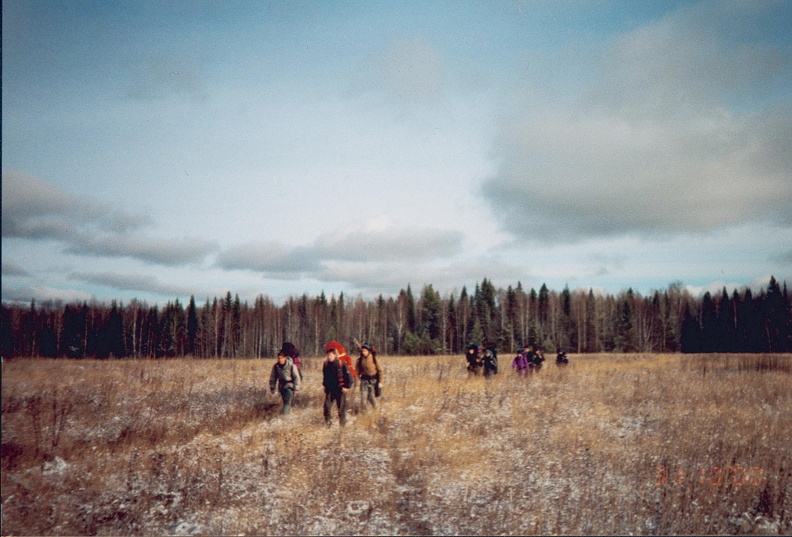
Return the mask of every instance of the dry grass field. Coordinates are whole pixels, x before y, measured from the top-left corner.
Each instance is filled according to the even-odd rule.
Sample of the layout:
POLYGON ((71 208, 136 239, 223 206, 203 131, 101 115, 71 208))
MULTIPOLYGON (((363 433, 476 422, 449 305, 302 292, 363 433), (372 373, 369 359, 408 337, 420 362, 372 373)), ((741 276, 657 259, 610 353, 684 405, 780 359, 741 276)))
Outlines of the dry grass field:
POLYGON ((490 381, 467 377, 463 357, 382 357, 386 378, 378 411, 361 413, 356 392, 346 428, 323 426, 320 359, 306 359, 304 387, 290 416, 278 417, 279 400, 268 393, 267 382, 272 360, 206 360, 121 361, 7 360, 2 369, 2 534, 7 535, 176 535, 579 534, 792 534, 792 355, 571 355, 571 365, 559 370, 550 359, 539 374, 523 379, 511 374, 511 355, 500 356, 501 373, 490 381))

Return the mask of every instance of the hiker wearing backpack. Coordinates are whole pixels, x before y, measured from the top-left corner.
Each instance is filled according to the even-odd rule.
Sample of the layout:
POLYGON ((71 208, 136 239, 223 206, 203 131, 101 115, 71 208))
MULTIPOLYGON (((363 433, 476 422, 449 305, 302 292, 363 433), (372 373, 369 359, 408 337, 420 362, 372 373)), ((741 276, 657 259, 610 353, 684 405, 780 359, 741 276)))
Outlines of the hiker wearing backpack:
POLYGON ((332 422, 331 412, 333 404, 337 405, 339 418, 339 424, 343 427, 346 422, 346 412, 347 400, 346 395, 352 385, 352 377, 346 362, 339 359, 337 346, 331 344, 337 342, 330 342, 325 346, 326 360, 323 365, 323 385, 325 392, 324 413, 325 425, 330 426, 332 422))
POLYGON ((283 402, 281 412, 281 416, 289 413, 294 395, 300 390, 301 378, 297 367, 294 363, 291 358, 281 351, 278 355, 277 360, 272 369, 269 381, 270 392, 274 394, 277 385, 283 402))
POLYGON ((379 395, 380 384, 382 381, 382 370, 376 358, 376 349, 369 344, 365 344, 360 347, 360 355, 357 361, 357 370, 360 381, 361 405, 365 412, 367 401, 372 408, 376 408, 376 399, 379 395))
MULTIPOLYGON (((350 373, 352 378, 352 385, 357 377, 357 372, 353 366, 352 359, 347 353, 345 347, 336 341, 331 341, 327 343, 326 348, 330 347, 334 348, 337 352, 337 358, 342 361, 345 362, 350 373)), ((350 384, 350 389, 352 386, 350 384)))
POLYGON ((556 364, 558 366, 564 366, 568 364, 569 362, 565 349, 559 348, 557 349, 556 364))
POLYGON ((466 351, 467 369, 469 376, 480 376, 483 365, 480 354, 480 347, 474 343, 468 346, 466 351))
POLYGON ((302 369, 301 359, 299 351, 295 345, 289 342, 284 342, 280 352, 284 354, 291 359, 297 368, 301 381, 303 376, 302 369))
POLYGON ((542 365, 545 360, 543 353, 539 345, 535 345, 531 357, 532 373, 538 373, 542 366, 542 365))
POLYGON ((527 345, 522 352, 517 354, 512 363, 512 367, 514 371, 520 375, 520 377, 525 377, 530 370, 530 364, 529 359, 530 349, 527 345))
POLYGON ((484 350, 482 359, 483 365, 484 375, 487 380, 490 380, 491 376, 498 373, 497 353, 494 348, 489 347, 484 350))

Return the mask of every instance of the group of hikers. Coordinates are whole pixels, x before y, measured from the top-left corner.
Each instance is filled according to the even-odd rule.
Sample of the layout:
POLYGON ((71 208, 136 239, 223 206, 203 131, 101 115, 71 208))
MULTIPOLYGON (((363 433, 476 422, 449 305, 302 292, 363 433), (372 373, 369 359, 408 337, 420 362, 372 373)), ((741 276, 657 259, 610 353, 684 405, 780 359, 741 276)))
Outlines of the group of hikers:
MULTIPOLYGON (((497 351, 492 347, 485 347, 475 344, 470 344, 466 350, 467 370, 470 376, 477 376, 482 375, 488 379, 498 372, 497 351)), ((523 349, 512 359, 512 369, 521 376, 539 372, 545 359, 544 354, 540 346, 525 345, 523 349)), ((566 353, 562 348, 557 348, 556 363, 559 367, 569 363, 566 353)))
MULTIPOLYGON (((322 366, 322 380, 325 395, 323 413, 326 425, 332 425, 332 408, 337 407, 339 425, 344 426, 346 422, 347 393, 359 383, 362 409, 377 408, 376 398, 381 395, 383 371, 377 359, 376 347, 369 344, 361 344, 355 340, 359 355, 354 365, 344 346, 336 341, 330 341, 324 346, 325 360, 322 366)), ((302 365, 299 350, 291 342, 285 342, 277 356, 277 361, 272 368, 269 381, 270 392, 274 394, 277 388, 283 403, 281 414, 289 414, 295 394, 300 391, 302 380, 302 365)), ((466 350, 467 370, 470 376, 483 376, 488 380, 499 371, 496 348, 470 344, 466 350)), ((539 372, 545 359, 540 345, 526 345, 512 360, 512 369, 522 377, 539 372)), ((556 362, 560 367, 569 363, 565 350, 558 348, 556 362)))
MULTIPOLYGON (((355 342, 359 349, 359 357, 354 365, 344 346, 336 341, 330 341, 325 346, 324 350, 326 358, 322 366, 322 374, 325 397, 323 411, 326 425, 332 425, 332 408, 337 407, 339 423, 342 427, 346 424, 347 394, 358 382, 360 387, 361 401, 364 411, 369 406, 376 409, 376 399, 381 393, 383 373, 376 356, 376 346, 355 342)), ((278 354, 277 360, 272 369, 269 382, 270 392, 274 394, 277 387, 283 402, 281 414, 288 414, 295 394, 299 392, 302 380, 302 365, 298 349, 291 342, 285 342, 278 354)))

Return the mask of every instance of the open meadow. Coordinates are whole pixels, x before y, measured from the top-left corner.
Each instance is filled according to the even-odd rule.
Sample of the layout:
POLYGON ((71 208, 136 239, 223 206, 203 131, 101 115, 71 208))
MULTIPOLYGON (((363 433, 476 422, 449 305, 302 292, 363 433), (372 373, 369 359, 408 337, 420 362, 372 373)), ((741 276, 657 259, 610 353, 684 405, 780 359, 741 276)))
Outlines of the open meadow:
POLYGON ((511 355, 500 354, 500 373, 490 381, 467 377, 463 356, 381 357, 386 373, 377 411, 360 413, 358 392, 354 393, 347 427, 323 425, 320 358, 306 358, 304 385, 289 416, 279 417, 280 398, 268 394, 268 376, 274 360, 6 360, 2 367, 2 534, 7 535, 177 535, 578 534, 792 534, 792 357, 788 355, 570 355, 570 365, 559 369, 549 358, 540 373, 523 379, 511 373, 511 355))

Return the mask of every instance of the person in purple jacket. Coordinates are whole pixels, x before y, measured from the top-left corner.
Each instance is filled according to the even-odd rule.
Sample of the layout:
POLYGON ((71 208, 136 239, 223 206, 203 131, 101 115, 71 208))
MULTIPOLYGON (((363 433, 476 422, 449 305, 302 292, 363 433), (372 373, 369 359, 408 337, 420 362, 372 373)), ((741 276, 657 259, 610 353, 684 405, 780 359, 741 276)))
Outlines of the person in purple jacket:
POLYGON ((530 365, 528 357, 530 349, 527 345, 522 352, 517 354, 513 360, 512 365, 513 370, 517 373, 522 377, 525 377, 528 373, 530 369, 530 365))

